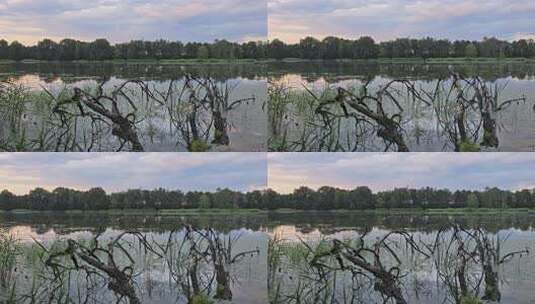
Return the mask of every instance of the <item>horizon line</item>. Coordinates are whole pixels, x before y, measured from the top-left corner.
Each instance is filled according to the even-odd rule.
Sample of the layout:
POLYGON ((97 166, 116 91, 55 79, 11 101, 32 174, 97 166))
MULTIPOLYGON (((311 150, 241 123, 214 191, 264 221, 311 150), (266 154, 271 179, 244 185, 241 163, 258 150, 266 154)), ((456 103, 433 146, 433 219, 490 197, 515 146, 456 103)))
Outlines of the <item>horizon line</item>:
POLYGON ((333 188, 337 190, 350 191, 364 187, 368 188, 374 194, 385 192, 389 192, 397 190, 421 190, 425 189, 438 190, 447 190, 453 193, 459 191, 471 191, 469 192, 485 191, 488 189, 496 189, 504 191, 518 192, 526 190, 531 191, 535 191, 535 187, 524 187, 516 189, 509 189, 496 186, 486 186, 483 188, 473 188, 469 189, 465 188, 461 189, 452 189, 445 187, 426 186, 416 187, 407 186, 401 187, 393 187, 386 190, 373 190, 370 186, 364 185, 356 185, 352 187, 348 187, 331 185, 324 185, 316 187, 304 185, 297 186, 291 192, 287 192, 274 189, 268 186, 261 188, 245 190, 237 190, 227 187, 218 188, 215 190, 186 190, 161 187, 150 188, 127 188, 123 190, 106 191, 103 186, 90 187, 83 189, 71 187, 59 186, 48 187, 44 186, 38 186, 25 193, 16 193, 6 188, 2 189, 0 187, 0 193, 7 191, 18 196, 28 195, 32 191, 38 189, 43 189, 49 192, 52 192, 56 189, 64 188, 65 189, 81 192, 86 192, 92 189, 103 189, 107 195, 135 190, 146 191, 154 191, 162 189, 167 192, 178 191, 184 193, 194 192, 207 193, 215 193, 219 191, 228 190, 235 192, 244 194, 258 191, 263 192, 272 191, 278 194, 284 195, 293 193, 297 190, 303 188, 307 188, 316 192, 320 189, 326 187, 333 188))

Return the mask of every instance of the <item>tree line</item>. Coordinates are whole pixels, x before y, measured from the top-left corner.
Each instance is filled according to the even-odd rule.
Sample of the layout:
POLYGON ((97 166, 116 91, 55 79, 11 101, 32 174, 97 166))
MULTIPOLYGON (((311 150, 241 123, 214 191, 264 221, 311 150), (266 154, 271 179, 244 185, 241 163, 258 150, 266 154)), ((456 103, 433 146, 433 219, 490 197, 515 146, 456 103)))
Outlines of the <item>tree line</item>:
POLYGON ((17 41, 10 42, 0 39, 0 60, 19 60, 28 59, 54 61, 96 60, 161 59, 280 59, 289 58, 312 59, 367 59, 390 58, 448 58, 481 57, 504 58, 535 58, 535 41, 531 39, 522 39, 510 42, 492 37, 486 37, 479 41, 436 39, 428 37, 420 39, 402 38, 377 43, 372 37, 364 36, 354 40, 330 36, 320 40, 313 37, 307 37, 294 44, 287 44, 277 39, 267 42, 263 41, 238 43, 225 40, 216 40, 212 43, 188 42, 161 40, 152 41, 134 40, 126 43, 110 44, 106 38, 88 42, 71 39, 64 39, 58 42, 45 38, 32 46, 26 46, 17 41))
POLYGON ((325 210, 344 209, 363 210, 367 209, 416 208, 422 209, 445 208, 535 208, 535 193, 529 190, 512 191, 499 189, 495 187, 479 191, 462 190, 452 191, 445 189, 424 188, 418 189, 400 188, 374 193, 366 185, 349 190, 325 186, 316 190, 306 187, 301 187, 288 194, 280 194, 271 189, 250 191, 246 193, 225 189, 219 189, 213 192, 169 190, 164 189, 146 190, 136 189, 108 194, 101 188, 95 188, 85 191, 76 190, 60 187, 51 191, 41 188, 37 188, 24 195, 16 195, 7 190, 0 192, 0 210, 8 211, 18 209, 43 211, 128 209, 212 209, 255 209, 272 210, 284 208, 303 210, 325 210))
POLYGON ((462 58, 466 57, 521 58, 535 57, 535 40, 522 39, 510 42, 491 37, 486 37, 479 41, 436 39, 429 37, 420 39, 402 38, 376 43, 372 37, 364 36, 354 40, 340 38, 331 36, 320 40, 313 37, 307 37, 294 44, 286 44, 282 41, 277 39, 269 42, 268 51, 270 58, 280 59, 287 58, 314 59, 367 59, 390 58, 462 58))
POLYGON ((9 42, 1 38, 0 43, 0 59, 20 61, 26 59, 53 61, 64 61, 87 60, 91 61, 104 60, 150 59, 261 59, 267 57, 267 43, 261 41, 257 42, 236 43, 225 40, 217 40, 211 43, 187 42, 161 40, 151 41, 135 40, 125 43, 111 44, 107 39, 97 39, 91 42, 82 41, 71 39, 63 39, 59 43, 49 39, 44 39, 31 46, 26 46, 17 41, 9 42))

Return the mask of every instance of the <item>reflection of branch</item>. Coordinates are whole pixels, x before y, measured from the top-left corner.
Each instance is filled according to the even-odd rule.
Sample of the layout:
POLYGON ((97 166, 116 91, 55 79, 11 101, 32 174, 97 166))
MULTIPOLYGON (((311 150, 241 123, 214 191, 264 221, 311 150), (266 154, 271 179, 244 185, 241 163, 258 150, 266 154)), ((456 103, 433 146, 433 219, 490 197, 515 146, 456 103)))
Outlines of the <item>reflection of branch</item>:
POLYGON ((499 275, 497 267, 517 256, 521 257, 525 254, 530 254, 528 249, 514 251, 501 256, 500 248, 503 246, 503 242, 498 236, 495 243, 489 238, 488 232, 481 228, 467 229, 457 225, 450 227, 446 227, 438 232, 434 243, 432 247, 435 258, 435 264, 439 277, 448 288, 451 295, 457 303, 461 303, 462 298, 470 295, 475 296, 479 296, 480 287, 484 281, 484 292, 481 298, 482 300, 499 301, 501 297, 499 286, 499 275), (468 272, 475 267, 481 268, 480 272, 468 272))
MULTIPOLYGON (((403 304, 407 303, 401 288, 402 284, 401 279, 405 276, 401 272, 402 261, 399 257, 395 250, 391 248, 390 239, 394 237, 400 237, 407 247, 417 253, 422 254, 426 259, 430 257, 413 238, 413 236, 404 231, 393 231, 388 233, 374 243, 368 246, 365 241, 368 231, 359 237, 357 241, 353 243, 343 242, 337 239, 333 240, 329 249, 316 252, 309 245, 305 243, 304 244, 313 255, 309 263, 313 267, 319 270, 323 268, 334 270, 348 270, 352 272, 354 276, 363 276, 374 282, 374 289, 385 297, 385 303, 392 299, 399 304, 403 304), (387 266, 388 257, 393 258, 395 262, 393 266, 387 266), (332 265, 326 258, 334 258, 337 267, 332 265)), ((326 274, 321 275, 325 278, 326 274)))
MULTIPOLYGON (((322 115, 326 121, 331 121, 327 116, 332 116, 332 113, 326 110, 325 107, 332 104, 339 105, 346 117, 352 117, 359 121, 371 122, 378 127, 377 134, 380 138, 384 139, 386 143, 386 151, 394 143, 397 147, 397 151, 401 152, 405 152, 409 151, 408 147, 405 142, 400 123, 403 109, 393 94, 388 91, 394 83, 409 84, 405 81, 392 81, 380 89, 375 96, 369 95, 366 85, 361 88, 362 94, 358 96, 352 92, 344 88, 338 88, 338 95, 332 100, 321 101, 319 105, 316 109, 316 113, 322 115), (384 104, 385 99, 389 101, 397 107, 398 112, 392 115, 388 115, 384 109, 384 104), (372 110, 367 103, 369 101, 373 102, 376 106, 376 110, 372 110), (353 109, 357 113, 350 113, 349 108, 353 109)), ((318 100, 316 96, 312 94, 312 96, 318 100)))
POLYGON ((126 297, 131 304, 141 304, 134 287, 133 274, 135 261, 128 251, 121 243, 124 236, 129 235, 136 237, 143 244, 145 249, 155 252, 142 235, 138 233, 131 233, 123 232, 106 245, 101 245, 99 241, 100 233, 93 238, 91 248, 77 241, 73 240, 67 240, 68 247, 63 251, 50 254, 45 263, 46 267, 51 267, 54 271, 56 278, 60 275, 58 271, 62 268, 85 272, 87 276, 96 275, 109 279, 107 287, 121 298, 126 297), (120 268, 116 261, 117 256, 116 252, 117 250, 126 257, 130 264, 122 268, 120 268), (69 266, 57 258, 66 257, 72 261, 73 266, 69 266))

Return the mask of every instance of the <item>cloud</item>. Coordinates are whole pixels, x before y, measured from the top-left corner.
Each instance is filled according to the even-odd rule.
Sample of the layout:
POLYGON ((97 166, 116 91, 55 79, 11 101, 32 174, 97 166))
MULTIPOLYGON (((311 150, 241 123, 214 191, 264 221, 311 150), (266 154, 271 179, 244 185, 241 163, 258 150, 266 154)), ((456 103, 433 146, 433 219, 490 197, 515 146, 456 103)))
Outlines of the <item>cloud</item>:
POLYGON ((97 0, 93 1, 71 0, 0 0, 0 37, 11 41, 16 40, 31 44, 44 38, 62 39, 66 37, 84 40, 93 40, 97 38, 107 38, 113 42, 121 42, 137 39, 153 40, 158 38, 187 41, 212 41, 216 39, 226 39, 234 41, 243 41, 248 37, 267 37, 267 7, 265 2, 252 0, 97 0))
POLYGON ((299 154, 290 153, 288 154, 269 154, 268 159, 269 166, 268 179, 268 186, 278 191, 289 192, 298 187, 304 185, 315 188, 325 185, 351 189, 360 185, 366 185, 376 191, 390 189, 397 187, 413 187, 417 188, 428 186, 455 189, 478 189, 495 186, 508 189, 518 189, 535 185, 535 154, 529 153, 480 153, 468 154, 446 153, 410 153, 406 154, 388 153, 336 153, 332 154, 316 153, 299 154))
POLYGON ((277 38, 296 43, 301 38, 311 35, 320 38, 331 35, 353 38, 357 38, 363 35, 369 35, 380 41, 403 37, 422 37, 429 36, 442 38, 475 40, 488 36, 495 36, 502 39, 513 39, 523 33, 531 33, 534 25, 535 3, 529 0, 489 0, 485 1, 473 0, 300 0, 268 0, 269 39, 277 38))
POLYGON ((1 153, 0 158, 0 186, 16 193, 26 193, 31 189, 40 186, 51 190, 59 186, 70 187, 78 189, 86 189, 99 186, 109 191, 115 191, 133 188, 150 189, 160 187, 171 189, 192 190, 213 190, 226 187, 237 190, 246 191, 253 189, 263 189, 267 184, 267 161, 265 153, 202 153, 196 154, 182 153, 20 153, 1 153))

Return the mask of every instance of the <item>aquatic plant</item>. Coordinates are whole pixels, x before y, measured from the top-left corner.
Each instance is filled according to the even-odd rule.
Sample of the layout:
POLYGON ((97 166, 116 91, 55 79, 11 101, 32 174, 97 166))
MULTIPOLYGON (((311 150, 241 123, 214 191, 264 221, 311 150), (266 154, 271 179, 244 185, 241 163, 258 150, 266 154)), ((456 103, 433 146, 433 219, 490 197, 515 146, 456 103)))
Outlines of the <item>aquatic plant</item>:
POLYGON ((468 78, 452 71, 449 77, 438 80, 431 89, 418 87, 416 82, 403 79, 395 79, 379 85, 372 85, 371 80, 348 87, 334 86, 328 85, 323 88, 291 88, 283 83, 271 82, 269 92, 271 103, 269 112, 271 125, 270 136, 270 149, 276 151, 364 151, 377 150, 407 152, 411 147, 412 136, 416 136, 416 142, 425 132, 417 121, 413 123, 414 119, 427 113, 436 124, 438 137, 446 140, 445 147, 456 151, 477 151, 479 146, 490 149, 498 148, 499 142, 497 132, 499 125, 497 115, 512 105, 526 102, 526 96, 503 99, 500 93, 506 88, 497 84, 492 85, 478 77, 468 78), (313 107, 313 111, 301 111, 303 104, 313 107))
POLYGON ((182 146, 191 151, 205 151, 218 146, 226 146, 230 145, 228 113, 243 104, 256 101, 255 96, 240 99, 232 98, 235 86, 227 82, 222 83, 210 78, 198 78, 187 74, 181 82, 172 80, 165 90, 142 80, 127 80, 113 86, 105 79, 96 84, 83 87, 64 86, 57 92, 53 92, 45 87, 38 91, 32 91, 22 86, 4 82, 0 87, 0 114, 9 125, 0 125, 0 132, 7 129, 7 135, 2 137, 0 148, 7 151, 99 151, 113 149, 119 151, 126 150, 138 152, 146 150, 146 144, 153 144, 159 133, 167 133, 178 146, 182 146), (169 124, 169 130, 165 130, 165 124, 169 124))

